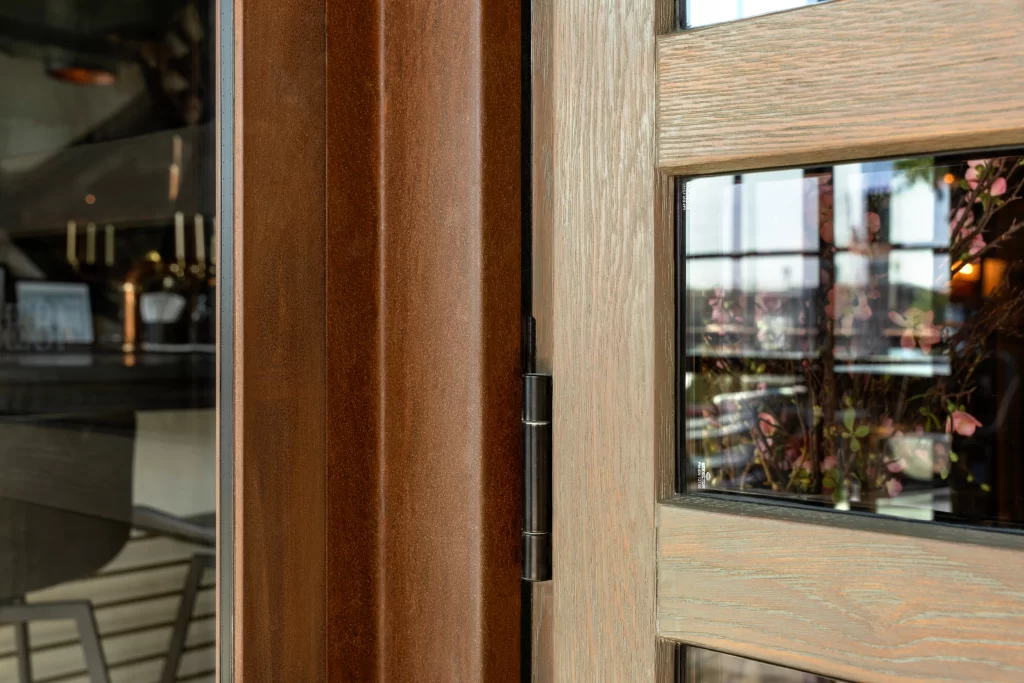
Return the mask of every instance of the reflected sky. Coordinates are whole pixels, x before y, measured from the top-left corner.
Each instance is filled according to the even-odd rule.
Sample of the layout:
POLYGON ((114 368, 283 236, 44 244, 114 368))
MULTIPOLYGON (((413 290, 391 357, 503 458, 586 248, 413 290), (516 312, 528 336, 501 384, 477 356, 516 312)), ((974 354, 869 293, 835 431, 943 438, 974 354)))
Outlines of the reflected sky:
POLYGON ((686 10, 686 23, 687 27, 693 28, 790 9, 816 4, 826 0, 685 0, 686 10))
POLYGON ((949 186, 930 183, 919 174, 897 169, 894 162, 838 165, 825 172, 813 173, 799 169, 693 179, 687 183, 685 192, 687 285, 690 290, 727 289, 745 291, 778 292, 819 286, 818 250, 821 232, 836 246, 837 281, 860 285, 867 282, 872 262, 878 262, 878 254, 855 250, 880 229, 868 207, 869 198, 885 196, 888 207, 887 265, 890 282, 933 289, 949 267, 948 256, 934 252, 948 247, 948 220, 951 198, 949 186))

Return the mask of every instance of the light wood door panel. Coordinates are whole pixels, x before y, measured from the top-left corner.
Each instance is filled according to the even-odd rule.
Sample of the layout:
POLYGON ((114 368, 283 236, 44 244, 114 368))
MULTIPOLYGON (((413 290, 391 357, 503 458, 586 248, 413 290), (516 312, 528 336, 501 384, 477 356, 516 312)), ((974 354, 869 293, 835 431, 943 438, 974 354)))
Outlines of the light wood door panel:
MULTIPOLYGON (((912 533, 928 530, 919 524, 876 519, 868 525, 858 516, 835 520, 822 511, 776 510, 763 505, 724 503, 697 498, 686 504, 660 505, 658 553, 658 634, 662 637, 852 681, 1024 681, 1024 539, 975 531, 959 534, 969 540, 992 540, 1004 548, 889 532, 895 529, 912 533), (752 515, 760 508, 776 515, 752 515)), ((938 533, 956 538, 957 532, 939 527, 938 533)))
POLYGON ((855 522, 825 512, 766 515, 764 505, 740 502, 722 511, 709 502, 663 503, 673 492, 675 392, 673 174, 695 175, 1024 143, 1024 91, 1006 85, 1024 80, 1024 5, 1014 0, 982 0, 968 8, 948 0, 838 0, 810 8, 673 34, 672 0, 570 0, 552 4, 550 34, 553 161, 550 167, 552 256, 554 403, 554 669, 556 681, 671 681, 672 656, 660 637, 849 680, 1024 680, 1024 551, 1012 537, 881 519, 855 522))
POLYGON ((829 3, 661 37, 658 43, 658 164, 675 173, 698 174, 913 154, 1024 143, 1024 88, 1008 86, 1024 82, 1023 4, 1017 0, 978 0, 967 5, 957 0, 834 0, 829 3))
POLYGON ((555 681, 646 681, 655 676, 655 503, 664 469, 658 459, 671 457, 671 408, 666 394, 656 394, 656 374, 671 363, 670 342, 657 336, 671 333, 671 313, 656 311, 657 294, 655 272, 671 262, 654 258, 658 246, 671 244, 671 227, 662 208, 667 184, 655 169, 655 33, 672 27, 674 0, 651 2, 565 0, 553 4, 554 190, 554 308, 553 353, 555 366, 553 491, 555 497, 553 538, 555 578, 555 681), (651 231, 657 220, 662 232, 651 231))

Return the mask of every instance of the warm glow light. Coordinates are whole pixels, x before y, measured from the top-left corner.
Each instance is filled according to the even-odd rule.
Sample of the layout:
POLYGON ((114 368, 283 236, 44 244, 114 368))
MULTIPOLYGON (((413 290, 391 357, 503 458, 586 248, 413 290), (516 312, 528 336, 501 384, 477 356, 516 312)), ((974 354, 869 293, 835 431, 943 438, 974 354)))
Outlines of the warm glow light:
POLYGON ((98 69, 76 66, 67 66, 63 67, 53 68, 49 70, 50 75, 60 80, 79 85, 102 86, 110 86, 117 82, 115 74, 104 69, 98 69))
POLYGON ((966 264, 961 271, 964 275, 968 276, 974 274, 974 268, 972 264, 966 264))
POLYGON ((93 205, 95 203, 96 199, 94 195, 90 193, 85 196, 85 203, 89 205, 93 205))
POLYGON ((955 179, 954 175, 950 173, 946 173, 944 177, 944 181, 947 185, 951 185, 954 183, 955 179))

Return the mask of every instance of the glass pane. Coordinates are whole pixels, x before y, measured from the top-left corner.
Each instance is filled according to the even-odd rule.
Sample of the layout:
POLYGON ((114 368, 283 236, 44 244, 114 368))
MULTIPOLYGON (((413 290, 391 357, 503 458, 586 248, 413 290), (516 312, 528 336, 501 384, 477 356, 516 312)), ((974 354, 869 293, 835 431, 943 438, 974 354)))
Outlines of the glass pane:
POLYGON ((1024 179, 1021 156, 920 158, 693 179, 681 184, 683 345, 684 465, 690 489, 759 495, 920 519, 1024 527, 1024 386, 1024 240, 1019 232, 1024 216, 1019 199, 1024 179))
POLYGON ((181 679, 212 681, 215 658, 214 530, 216 505, 215 348, 218 231, 215 219, 215 58, 214 6, 207 0, 99 0, 2 3, 0 10, 0 191, 0 681, 19 680, 15 624, 27 623, 33 680, 107 680, 153 682, 172 663, 181 679), (87 657, 90 629, 77 629, 68 604, 83 604, 93 611, 106 661, 87 657), (169 654, 180 609, 188 622, 177 663, 169 654))
POLYGON ((680 644, 675 647, 675 683, 837 683, 836 679, 824 677, 736 656, 680 644))
POLYGON ((816 4, 827 0, 680 0, 681 28, 694 28, 785 10, 816 4))

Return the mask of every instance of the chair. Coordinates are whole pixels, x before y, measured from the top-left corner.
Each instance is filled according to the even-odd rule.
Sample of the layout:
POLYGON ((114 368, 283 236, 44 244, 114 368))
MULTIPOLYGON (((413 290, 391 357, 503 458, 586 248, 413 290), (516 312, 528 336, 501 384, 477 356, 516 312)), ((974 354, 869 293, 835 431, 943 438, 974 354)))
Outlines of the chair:
POLYGON ((178 671, 186 640, 202 576, 205 570, 215 565, 215 556, 210 553, 195 553, 192 558, 176 620, 169 647, 160 679, 161 683, 173 683, 177 678, 178 671))
POLYGON ((9 418, 0 419, 0 549, 0 624, 14 624, 20 683, 32 683, 28 623, 39 620, 73 620, 77 624, 91 683, 109 683, 109 676, 91 601, 25 603, 27 593, 90 576, 114 558, 123 548, 133 527, 210 547, 214 547, 214 530, 149 508, 132 506, 132 493, 135 414, 9 418))

